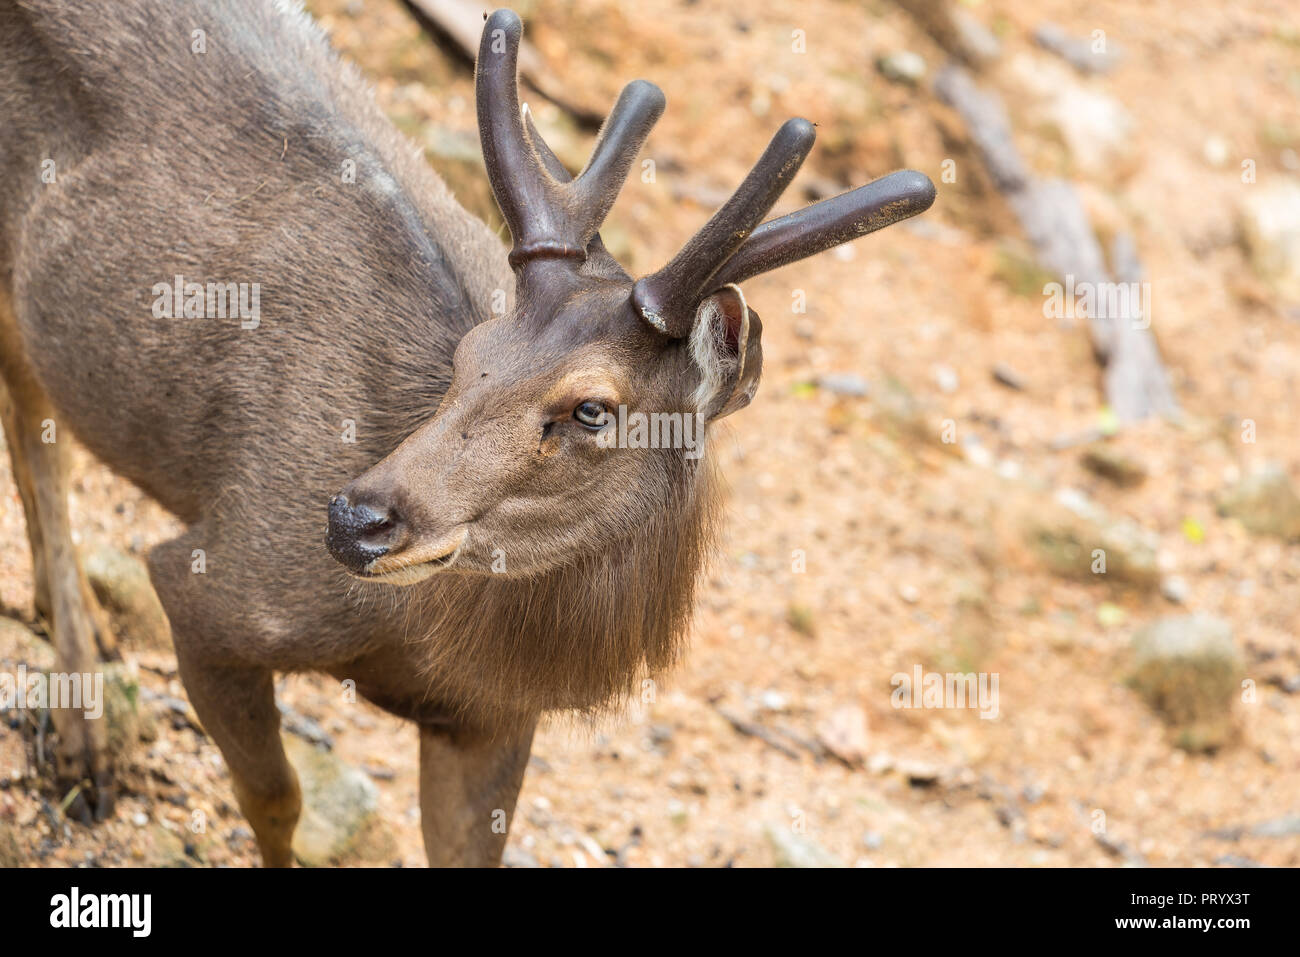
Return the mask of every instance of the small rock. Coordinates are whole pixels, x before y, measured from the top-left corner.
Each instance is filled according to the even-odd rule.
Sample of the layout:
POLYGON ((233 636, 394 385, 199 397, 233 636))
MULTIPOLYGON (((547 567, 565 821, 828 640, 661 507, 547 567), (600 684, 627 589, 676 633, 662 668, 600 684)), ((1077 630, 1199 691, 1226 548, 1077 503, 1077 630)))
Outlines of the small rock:
POLYGON ((817 729, 817 740, 831 753, 850 766, 860 766, 866 759, 869 742, 866 712, 858 705, 845 705, 835 709, 817 729))
POLYGON ((856 374, 850 373, 837 373, 820 376, 816 382, 820 388, 834 394, 849 397, 865 397, 869 390, 868 384, 864 378, 856 374))
POLYGON ((1253 836, 1274 838, 1300 835, 1300 816, 1293 815, 1265 821, 1253 827, 1250 832, 1253 836))
POLYGON ((1222 136, 1209 136, 1205 141, 1202 148, 1202 154, 1208 165, 1217 168, 1221 168, 1227 164, 1229 157, 1229 145, 1222 136))
POLYGON ((502 866, 510 868, 539 868, 540 864, 536 857, 528 851, 513 844, 505 848, 502 858, 502 866))
POLYGON ((282 739, 286 753, 298 774, 303 800, 302 814, 293 839, 293 852, 304 866, 323 866, 356 856, 364 849, 367 857, 378 859, 388 856, 382 849, 387 842, 377 817, 378 789, 365 773, 344 763, 332 753, 293 735, 283 734, 282 739))
POLYGON ((146 567, 140 559, 107 546, 83 549, 82 556, 83 566, 97 599, 109 614, 114 632, 122 642, 131 647, 152 650, 170 650, 172 646, 169 622, 153 587, 146 567))
POLYGON ((1176 604, 1181 604, 1185 603, 1190 594, 1190 588, 1185 580, 1178 576, 1167 576, 1161 580, 1160 589, 1162 594, 1167 600, 1176 604))
POLYGON ((1224 620, 1203 615, 1164 618, 1139 631, 1133 639, 1134 667, 1129 681, 1169 726, 1179 747, 1191 751, 1212 750, 1228 742, 1233 735, 1232 706, 1239 687, 1241 664, 1234 644, 1231 625, 1224 620))
POLYGON ((1147 469, 1142 463, 1126 455, 1106 443, 1100 443, 1087 448, 1081 456, 1081 464, 1090 472, 1123 488, 1129 488, 1141 485, 1147 477, 1147 469))
POLYGON ((938 782, 941 772, 939 766, 918 760, 905 760, 898 763, 896 767, 900 774, 907 779, 908 783, 915 787, 928 787, 938 782))
POLYGON ((932 371, 936 385, 943 393, 950 394, 956 392, 960 383, 958 375, 951 367, 943 364, 935 365, 932 371))
POLYGON ((1245 189, 1239 212, 1239 227, 1251 262, 1257 273, 1272 283, 1287 305, 1300 304, 1300 183, 1293 179, 1281 179, 1270 184, 1252 184, 1245 189))
POLYGON ((282 717, 282 727, 287 731, 313 744, 318 745, 328 750, 332 750, 334 746, 333 739, 316 720, 306 715, 299 713, 283 703, 277 703, 282 717))
POLYGON ((1237 518, 1251 533, 1277 537, 1290 542, 1300 540, 1300 498, 1285 472, 1279 466, 1268 466, 1244 478, 1220 498, 1218 506, 1220 514, 1237 518))
POLYGON ((1148 531, 1128 520, 1115 520, 1081 494, 1069 489, 1061 489, 1050 503, 1034 496, 1026 498, 1017 505, 1021 530, 1026 541, 1053 572, 1069 578, 1102 583, 1113 582, 1143 588, 1156 588, 1160 579, 1154 537, 1148 531))
POLYGON ((915 52, 904 50, 881 56, 877 61, 877 68, 883 76, 893 82, 916 85, 924 78, 926 71, 925 59, 915 52))
POLYGON ((138 678, 124 663, 115 662, 100 665, 103 675, 103 706, 108 732, 108 743, 111 753, 119 758, 128 756, 142 738, 157 737, 152 715, 139 707, 140 689, 138 678))
POLYGON ((767 825, 766 834, 774 852, 776 867, 799 868, 842 868, 848 865, 805 835, 794 832, 789 824, 767 825))
POLYGON ((36 670, 47 671, 54 669, 56 659, 55 652, 51 643, 43 639, 21 622, 8 617, 0 616, 0 657, 13 657, 17 662, 26 664, 29 672, 36 670))
POLYGON ((648 729, 648 733, 651 745, 656 748, 664 748, 672 742, 674 735, 674 730, 671 726, 663 724, 654 724, 648 729))
POLYGON ((995 381, 1007 387, 1017 391, 1025 391, 1025 381, 1018 371, 1003 362, 996 362, 992 369, 992 374, 995 381))
POLYGON ((1115 176, 1132 167, 1136 154, 1135 123, 1131 115, 1117 99, 1083 82, 1065 66, 1035 55, 1026 53, 1015 56, 1010 64, 1009 78, 1020 88, 1026 114, 1064 145, 1073 164, 1080 172, 1098 177, 1115 176))

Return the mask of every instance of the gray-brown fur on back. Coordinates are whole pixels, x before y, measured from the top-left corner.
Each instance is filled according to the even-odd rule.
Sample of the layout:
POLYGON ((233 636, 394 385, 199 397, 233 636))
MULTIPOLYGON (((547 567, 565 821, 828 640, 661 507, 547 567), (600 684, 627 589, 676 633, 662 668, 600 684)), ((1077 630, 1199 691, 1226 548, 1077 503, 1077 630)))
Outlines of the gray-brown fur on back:
POLYGON ((500 240, 459 206, 417 153, 378 112, 354 69, 339 65, 320 32, 293 6, 268 0, 57 2, 0 0, 0 272, 12 295, 28 359, 69 429, 114 469, 138 484, 192 526, 181 539, 155 549, 150 568, 175 628, 203 644, 209 657, 281 668, 327 668, 392 710, 431 720, 452 713, 496 721, 550 707, 592 707, 629 688, 638 673, 670 664, 689 613, 691 591, 712 530, 713 483, 708 465, 630 541, 603 542, 605 552, 533 580, 443 576, 403 591, 351 581, 322 548, 326 501, 345 481, 372 466, 433 414, 450 381, 452 351, 467 330, 487 318, 493 292, 515 287, 500 240), (238 319, 155 319, 153 287, 180 274, 186 281, 260 284, 258 327, 242 329, 238 319), (355 422, 356 443, 341 441, 347 419, 355 422), (202 29, 206 53, 193 53, 194 31, 202 29), (54 161, 54 183, 40 179, 46 159, 54 161), (356 164, 355 183, 343 181, 348 160, 356 164), (207 570, 192 572, 199 549, 207 570))

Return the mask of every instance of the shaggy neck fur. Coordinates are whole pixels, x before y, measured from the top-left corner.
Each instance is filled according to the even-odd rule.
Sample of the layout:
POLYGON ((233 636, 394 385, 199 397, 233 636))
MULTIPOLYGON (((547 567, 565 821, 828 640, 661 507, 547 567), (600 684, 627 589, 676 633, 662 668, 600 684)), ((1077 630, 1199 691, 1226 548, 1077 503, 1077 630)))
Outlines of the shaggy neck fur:
POLYGON ((715 546, 719 515, 719 479, 707 456, 681 467, 693 471, 674 484, 674 500, 665 502, 657 517, 604 551, 530 580, 478 575, 449 577, 415 596, 408 621, 420 622, 410 639, 421 641, 430 697, 464 720, 495 725, 528 719, 545 710, 564 710, 592 714, 614 708, 640 689, 640 681, 668 670, 679 657, 690 622, 695 584, 715 546))

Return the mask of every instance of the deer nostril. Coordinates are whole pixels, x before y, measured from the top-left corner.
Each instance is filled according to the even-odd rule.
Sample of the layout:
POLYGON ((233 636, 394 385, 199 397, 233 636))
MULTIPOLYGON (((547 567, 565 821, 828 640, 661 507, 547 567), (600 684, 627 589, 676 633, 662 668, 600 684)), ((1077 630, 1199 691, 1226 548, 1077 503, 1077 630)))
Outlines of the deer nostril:
POLYGON ((400 537, 402 522, 397 512, 388 506, 366 502, 350 503, 346 494, 340 494, 332 499, 329 505, 329 523, 326 544, 332 555, 343 565, 353 571, 360 573, 372 562, 390 551, 400 537))
POLYGON ((358 537, 375 546, 387 546, 399 524, 397 516, 391 509, 375 507, 363 504, 353 507, 354 520, 358 537))

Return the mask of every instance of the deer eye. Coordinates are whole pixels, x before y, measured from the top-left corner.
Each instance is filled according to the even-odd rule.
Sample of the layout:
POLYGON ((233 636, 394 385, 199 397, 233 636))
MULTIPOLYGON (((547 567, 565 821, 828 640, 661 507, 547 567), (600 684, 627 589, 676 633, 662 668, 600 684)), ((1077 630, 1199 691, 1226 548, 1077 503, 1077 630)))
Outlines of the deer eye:
POLYGON ((578 405, 574 410, 573 416, 582 425, 591 429, 601 429, 606 423, 607 409, 603 403, 593 400, 587 400, 578 405))

